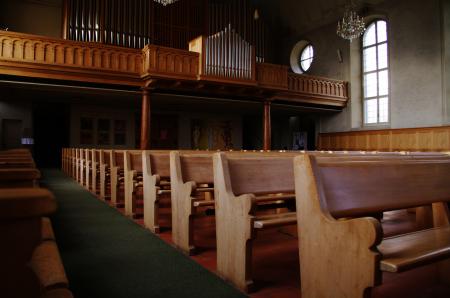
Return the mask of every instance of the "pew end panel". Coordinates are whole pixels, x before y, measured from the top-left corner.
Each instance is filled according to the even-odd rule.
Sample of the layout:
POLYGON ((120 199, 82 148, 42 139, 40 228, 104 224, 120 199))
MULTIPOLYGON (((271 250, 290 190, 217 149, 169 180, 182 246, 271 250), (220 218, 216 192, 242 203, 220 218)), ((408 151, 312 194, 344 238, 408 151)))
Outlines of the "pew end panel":
POLYGON ((317 156, 307 155, 296 157, 294 162, 300 253, 302 297, 369 297, 373 287, 382 284, 382 271, 399 272, 415 268, 427 264, 436 263, 441 272, 440 279, 448 279, 450 272, 447 265, 450 254, 448 219, 447 208, 441 203, 450 201, 450 182, 448 176, 450 169, 450 160, 438 158, 422 159, 406 158, 370 160, 331 160, 317 156), (415 233, 399 235, 385 239, 379 218, 375 215, 387 211, 432 205, 435 210, 440 209, 440 219, 434 220, 440 227, 422 230, 415 233), (436 233, 447 239, 446 242, 430 240, 436 238, 436 233))
POLYGON ((144 225, 154 233, 160 233, 159 216, 159 210, 160 198, 170 196, 171 189, 162 189, 161 181, 163 176, 167 180, 170 176, 169 152, 160 152, 142 151, 142 165, 143 187, 144 213, 144 225))
POLYGON ((278 214, 258 215, 256 211, 259 204, 292 199, 294 190, 293 181, 293 172, 288 170, 292 167, 292 155, 268 154, 249 154, 240 156, 217 152, 214 156, 214 173, 217 247, 217 272, 225 279, 230 281, 243 291, 249 292, 254 289, 254 283, 252 279, 252 244, 258 230, 279 227, 296 223, 295 213, 291 212, 278 214), (278 194, 283 192, 292 193, 288 195, 266 195, 269 194, 278 194), (279 175, 278 170, 284 171, 285 175, 279 175))
POLYGON ((193 223, 195 212, 194 202, 199 199, 194 196, 197 189, 198 183, 212 183, 212 154, 194 154, 189 157, 185 156, 181 156, 180 152, 173 150, 170 154, 170 170, 171 192, 172 226, 172 239, 175 245, 187 254, 191 255, 195 253, 193 230, 193 223))
POLYGON ((381 225, 374 218, 365 218, 336 220, 329 213, 322 209, 320 198, 311 165, 307 154, 294 158, 294 168, 298 225, 301 286, 302 297, 364 297, 366 289, 379 284, 381 280, 381 271, 376 268, 376 264, 381 259, 376 250, 376 246, 380 241, 381 225), (363 272, 360 276, 354 272, 363 272), (341 271, 337 268, 346 268, 341 271))

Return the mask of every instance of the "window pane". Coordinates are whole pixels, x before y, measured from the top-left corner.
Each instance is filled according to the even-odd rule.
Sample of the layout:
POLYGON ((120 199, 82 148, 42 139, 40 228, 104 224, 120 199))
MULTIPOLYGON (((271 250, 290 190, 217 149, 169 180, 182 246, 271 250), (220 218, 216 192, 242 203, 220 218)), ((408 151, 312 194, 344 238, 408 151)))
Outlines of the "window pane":
POLYGON ((304 60, 312 58, 313 56, 312 46, 311 45, 307 45, 309 46, 306 46, 304 50, 302 51, 301 56, 301 60, 304 60))
POLYGON ((368 74, 364 75, 364 96, 365 98, 378 96, 377 95, 377 73, 370 73, 372 74, 368 74))
POLYGON ((384 97, 379 99, 379 122, 388 122, 388 98, 386 97, 384 97))
POLYGON ((309 69, 312 62, 312 59, 307 59, 309 60, 305 60, 301 62, 301 68, 305 71, 307 71, 309 69))
POLYGON ((389 85, 388 75, 388 71, 386 70, 384 71, 379 72, 378 81, 379 79, 379 87, 378 94, 379 96, 388 95, 389 85))
POLYGON ((307 71, 310 67, 312 63, 314 55, 314 50, 312 46, 313 45, 307 45, 302 51, 300 57, 300 65, 303 71, 307 71))
POLYGON ((367 46, 372 45, 376 43, 376 32, 375 23, 372 23, 366 30, 365 34, 364 32, 363 42, 363 46, 367 46))
POLYGON ((372 99, 370 100, 366 100, 365 103, 365 113, 366 111, 365 119, 366 123, 370 124, 373 123, 377 123, 377 101, 376 99, 372 99))
POLYGON ((378 46, 378 69, 388 68, 388 60, 387 47, 387 43, 378 46))
POLYGON ((377 38, 378 43, 383 42, 387 40, 387 33, 386 22, 384 21, 378 21, 377 24, 377 38))
POLYGON ((363 54, 364 72, 366 72, 376 70, 376 46, 365 49, 364 50, 363 54))

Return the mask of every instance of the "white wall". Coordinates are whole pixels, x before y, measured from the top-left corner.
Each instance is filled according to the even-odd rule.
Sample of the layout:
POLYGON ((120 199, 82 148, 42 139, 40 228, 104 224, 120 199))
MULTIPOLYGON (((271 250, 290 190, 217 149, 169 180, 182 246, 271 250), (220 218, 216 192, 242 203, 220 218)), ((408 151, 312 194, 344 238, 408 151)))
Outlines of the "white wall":
POLYGON ((349 81, 351 100, 347 108, 338 114, 321 116, 320 132, 330 132, 382 128, 397 128, 439 126, 449 122, 450 114, 449 83, 445 88, 444 83, 449 81, 450 50, 449 32, 449 1, 443 0, 398 0, 388 1, 369 10, 368 16, 383 16, 389 23, 390 85, 391 115, 389 126, 365 127, 362 123, 362 102, 360 40, 349 42, 339 38, 336 34, 336 22, 304 34, 293 34, 285 40, 286 47, 282 53, 285 63, 288 64, 289 52, 297 41, 304 39, 309 40, 316 48, 316 57, 308 74, 324 76, 349 81), (342 52, 343 62, 339 63, 336 53, 338 49, 342 52), (444 14, 442 7, 447 8, 444 14), (445 64, 447 68, 443 71, 445 64))

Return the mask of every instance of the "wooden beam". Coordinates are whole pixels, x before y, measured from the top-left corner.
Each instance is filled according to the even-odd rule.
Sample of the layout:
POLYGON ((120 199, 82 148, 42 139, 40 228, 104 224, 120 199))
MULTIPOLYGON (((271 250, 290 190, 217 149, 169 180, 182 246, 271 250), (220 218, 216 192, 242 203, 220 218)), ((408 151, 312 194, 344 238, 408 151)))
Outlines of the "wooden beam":
POLYGON ((145 150, 150 149, 150 121, 151 117, 150 104, 150 90, 146 89, 143 89, 142 101, 141 124, 141 131, 140 148, 141 150, 145 150))
POLYGON ((263 125, 263 150, 270 150, 271 148, 271 102, 267 100, 264 103, 263 125))

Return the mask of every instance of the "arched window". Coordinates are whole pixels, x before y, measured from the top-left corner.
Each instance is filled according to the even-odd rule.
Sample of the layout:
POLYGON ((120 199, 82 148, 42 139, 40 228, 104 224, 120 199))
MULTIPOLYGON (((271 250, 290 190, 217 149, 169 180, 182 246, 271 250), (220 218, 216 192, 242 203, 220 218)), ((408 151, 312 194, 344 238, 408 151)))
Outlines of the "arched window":
POLYGON ((367 28, 363 36, 362 46, 363 84, 364 110, 364 124, 380 124, 389 122, 389 70, 388 47, 387 22, 383 20, 378 20, 371 23, 367 28))

